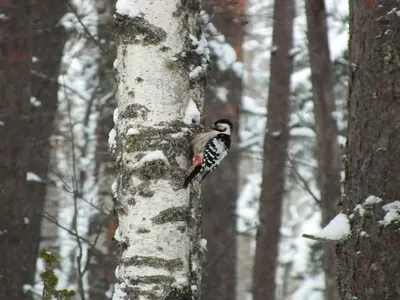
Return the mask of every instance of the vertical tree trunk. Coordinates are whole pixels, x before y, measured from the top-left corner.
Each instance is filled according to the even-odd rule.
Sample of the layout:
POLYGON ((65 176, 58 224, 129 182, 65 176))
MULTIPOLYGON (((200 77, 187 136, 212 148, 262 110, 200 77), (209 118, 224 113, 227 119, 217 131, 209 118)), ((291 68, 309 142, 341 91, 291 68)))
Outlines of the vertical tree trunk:
POLYGON ((259 210, 260 223, 257 233, 257 243, 255 257, 255 263, 253 271, 253 300, 275 300, 276 287, 275 278, 278 254, 278 245, 280 237, 280 233, 282 202, 284 194, 286 151, 288 140, 288 123, 290 107, 290 78, 292 70, 292 59, 291 54, 294 11, 294 0, 276 0, 274 6, 274 14, 273 45, 271 56, 270 79, 267 109, 267 130, 264 142, 264 149, 263 183, 259 210))
MULTIPOLYGON (((239 154, 236 148, 232 147, 229 155, 224 160, 222 168, 217 168, 211 176, 203 184, 204 213, 203 218, 203 230, 204 236, 207 241, 207 257, 204 269, 202 294, 204 299, 227 300, 235 299, 236 279, 236 203, 238 192, 238 166, 239 154)), ((206 124, 210 124, 221 118, 226 118, 232 121, 234 125, 233 144, 238 142, 238 112, 241 99, 242 83, 242 78, 231 69, 225 70, 219 70, 218 63, 214 63, 208 78, 205 98, 206 124), (224 87, 228 92, 226 102, 218 98, 216 91, 224 87)), ((236 50, 237 59, 240 60, 241 48, 243 36, 243 25, 238 21, 243 13, 244 1, 239 1, 233 5, 228 1, 219 1, 209 0, 206 6, 211 16, 213 8, 219 11, 211 20, 218 31, 225 36, 225 40, 236 50)), ((210 39, 216 38, 211 36, 210 39)))
POLYGON ((112 158, 108 150, 108 133, 113 126, 113 114, 114 110, 117 106, 115 95, 115 76, 113 68, 113 64, 116 54, 116 47, 113 29, 113 17, 115 1, 103 0, 96 0, 96 5, 98 16, 98 38, 101 42, 103 52, 99 61, 99 88, 97 89, 96 98, 104 100, 98 104, 100 112, 96 132, 97 145, 96 148, 96 173, 99 197, 99 201, 103 211, 93 216, 90 222, 90 230, 91 240, 97 240, 96 248, 89 249, 91 257, 88 272, 88 277, 89 299, 103 300, 108 299, 107 292, 115 281, 114 271, 116 266, 116 248, 111 238, 114 234, 116 223, 116 218, 112 211, 113 205, 112 192, 110 188, 116 179, 116 174, 113 164, 112 158))
MULTIPOLYGON (((327 33, 327 26, 324 0, 307 0, 305 3, 307 19, 307 29, 308 45, 312 77, 314 108, 316 127, 318 169, 317 174, 317 182, 319 187, 320 193, 322 220, 322 226, 325 226, 334 218, 338 211, 338 204, 341 196, 340 181, 340 158, 339 147, 337 141, 338 132, 335 120, 333 116, 335 109, 335 105, 332 81, 332 65, 329 54, 329 49, 327 33)), ((325 243, 324 246, 323 266, 325 275, 325 296, 326 300, 338 300, 338 295, 336 281, 336 274, 334 265, 335 257, 335 246, 331 243, 325 243)))
POLYGON ((121 252, 116 274, 118 282, 115 287, 114 299, 200 299, 200 256, 204 249, 204 243, 200 243, 201 233, 201 205, 198 185, 183 190, 183 181, 189 166, 189 138, 192 121, 198 123, 202 121, 205 74, 208 60, 208 52, 199 21, 200 1, 158 1, 139 0, 128 11, 117 5, 116 23, 117 29, 117 88, 118 110, 114 117, 116 123, 116 141, 114 141, 114 129, 110 134, 111 149, 117 149, 116 162, 119 168, 116 190, 116 207, 119 223, 115 238, 121 252))
POLYGON ((0 74, 0 134, 2 141, 0 145, 0 230, 1 234, 0 245, 0 251, 2 255, 0 262, 0 298, 13 300, 30 299, 23 292, 23 284, 33 284, 38 243, 40 238, 40 218, 38 213, 41 208, 41 199, 36 196, 42 192, 42 183, 26 180, 29 158, 29 134, 30 128, 29 123, 31 116, 30 97, 31 77, 30 73, 32 53, 31 40, 31 5, 26 1, 22 0, 0 6, 0 14, 3 16, 0 21, 0 61, 1 65, 0 74))
POLYGON ((400 240, 398 225, 400 190, 399 180, 400 166, 399 148, 400 144, 400 95, 399 91, 400 81, 400 21, 398 15, 398 2, 394 0, 385 1, 350 1, 350 72, 348 105, 349 113, 345 193, 343 200, 344 211, 350 215, 352 228, 350 238, 337 246, 339 292, 341 299, 400 299, 399 279, 400 275, 400 258, 399 254, 400 240), (371 197, 367 203, 363 202, 369 195, 383 198, 380 203, 378 198, 371 197), (395 207, 390 214, 385 214, 391 206, 395 207))
MULTIPOLYGON (((55 115, 57 110, 58 79, 61 59, 66 38, 66 32, 59 22, 60 20, 67 11, 67 2, 63 1, 45 0, 34 3, 33 7, 32 48, 32 80, 31 95, 41 105, 32 109, 32 127, 37 128, 33 133, 33 150, 29 162, 29 167, 33 170, 41 170, 40 173, 45 175, 42 177, 46 179, 47 169, 51 171, 52 163, 55 159, 50 153, 50 138, 52 134, 55 115)), ((54 254, 58 253, 59 245, 57 240, 58 236, 58 226, 43 217, 41 227, 41 242, 40 246, 54 254)), ((58 191, 53 182, 48 181, 41 197, 45 197, 44 212, 53 216, 57 216, 58 206, 60 199, 58 191)))

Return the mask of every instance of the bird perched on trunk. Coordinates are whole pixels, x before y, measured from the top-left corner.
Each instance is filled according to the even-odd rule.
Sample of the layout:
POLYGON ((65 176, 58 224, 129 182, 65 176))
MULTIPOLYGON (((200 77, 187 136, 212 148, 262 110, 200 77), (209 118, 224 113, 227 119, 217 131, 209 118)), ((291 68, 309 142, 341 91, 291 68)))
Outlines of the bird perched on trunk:
POLYGON ((185 189, 197 174, 201 175, 201 181, 211 172, 216 169, 224 158, 228 153, 231 145, 231 133, 233 129, 232 123, 228 120, 224 119, 220 119, 213 124, 210 131, 198 134, 193 137, 191 141, 191 145, 193 154, 193 162, 189 174, 186 178, 184 184, 185 189))

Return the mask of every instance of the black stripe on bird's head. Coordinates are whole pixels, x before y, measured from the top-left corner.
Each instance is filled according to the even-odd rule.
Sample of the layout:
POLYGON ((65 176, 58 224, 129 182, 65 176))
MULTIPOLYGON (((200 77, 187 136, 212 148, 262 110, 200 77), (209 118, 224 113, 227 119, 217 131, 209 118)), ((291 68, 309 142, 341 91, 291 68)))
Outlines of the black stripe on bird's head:
POLYGON ((225 119, 221 119, 214 122, 214 123, 211 127, 212 129, 220 132, 226 134, 230 135, 233 128, 233 126, 231 122, 229 120, 225 119))

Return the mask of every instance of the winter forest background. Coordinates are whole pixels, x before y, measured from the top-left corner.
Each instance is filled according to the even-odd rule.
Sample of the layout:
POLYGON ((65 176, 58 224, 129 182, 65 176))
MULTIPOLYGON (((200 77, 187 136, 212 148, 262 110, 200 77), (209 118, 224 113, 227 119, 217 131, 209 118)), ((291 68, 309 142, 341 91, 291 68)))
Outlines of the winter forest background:
POLYGON ((400 273, 398 266, 398 223, 400 219, 399 158, 399 136, 400 4, 396 1, 352 1, 342 0, 203 0, 172 0, 168 1, 128 0, 43 0, 39 1, 0 1, 0 299, 132 299, 283 300, 400 299, 400 273), (189 165, 189 137, 221 118, 230 119, 234 125, 233 143, 229 156, 201 185, 195 183, 189 192, 178 187, 189 165))

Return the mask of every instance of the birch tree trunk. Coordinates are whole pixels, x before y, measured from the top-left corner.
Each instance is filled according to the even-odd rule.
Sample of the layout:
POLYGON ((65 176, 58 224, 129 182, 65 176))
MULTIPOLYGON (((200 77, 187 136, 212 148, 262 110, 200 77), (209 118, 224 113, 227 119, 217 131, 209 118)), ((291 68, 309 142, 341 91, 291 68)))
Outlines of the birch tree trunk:
POLYGON ((289 134, 288 124, 290 108, 290 78, 292 70, 292 59, 291 55, 294 11, 294 0, 275 0, 274 11, 273 47, 271 54, 270 81, 267 110, 267 130, 264 141, 264 153, 263 180, 259 211, 260 223, 257 233, 257 241, 253 274, 253 300, 276 300, 276 284, 275 279, 277 266, 278 250, 280 235, 282 204, 284 194, 286 153, 289 134))
POLYGON ((364 300, 381 299, 400 299, 400 258, 399 254, 400 242, 399 226, 400 188, 399 182, 400 166, 399 148, 400 144, 400 33, 399 29, 400 23, 398 1, 393 0, 379 1, 350 1, 350 69, 348 106, 349 112, 345 192, 342 206, 351 219, 351 234, 347 240, 337 246, 338 261, 338 278, 340 299, 360 299, 364 300))
MULTIPOLYGON (((312 78, 315 122, 316 126, 317 150, 317 159, 318 163, 317 180, 320 192, 322 220, 322 227, 326 226, 338 213, 338 205, 341 196, 340 179, 340 157, 339 146, 337 141, 338 133, 336 122, 333 115, 335 108, 332 80, 332 64, 330 59, 327 32, 327 26, 324 0, 307 0, 305 3, 307 19, 307 28, 308 44, 312 78)), ((325 294, 326 300, 335 300, 339 299, 336 283, 336 275, 334 262, 336 257, 335 252, 335 247, 333 243, 324 243, 323 247, 324 251, 323 261, 323 265, 325 276, 325 294)))
POLYGON ((117 283, 115 287, 114 299, 200 299, 200 257, 205 249, 205 241, 201 241, 201 214, 200 189, 197 184, 185 190, 181 187, 190 163, 189 137, 192 133, 192 121, 199 124, 202 120, 205 75, 209 58, 205 39, 201 34, 199 18, 199 1, 159 1, 138 0, 135 7, 127 7, 118 2, 115 20, 117 31, 117 60, 114 65, 118 68, 117 87, 118 110, 113 114, 117 129, 110 131, 111 150, 116 149, 116 164, 120 171, 115 188, 116 206, 119 224, 115 237, 120 250, 119 264, 116 270, 117 283))

